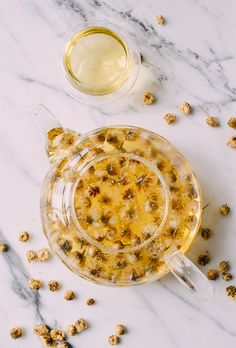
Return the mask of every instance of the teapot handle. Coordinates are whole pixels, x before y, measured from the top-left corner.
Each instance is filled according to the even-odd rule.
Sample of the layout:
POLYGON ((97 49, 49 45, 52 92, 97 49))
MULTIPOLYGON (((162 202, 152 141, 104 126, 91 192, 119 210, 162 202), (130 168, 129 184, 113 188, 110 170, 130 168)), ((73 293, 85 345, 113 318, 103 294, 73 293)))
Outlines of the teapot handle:
POLYGON ((47 109, 47 107, 42 104, 40 104, 29 113, 34 116, 40 129, 46 137, 46 151, 50 161, 52 163, 63 157, 67 151, 69 151, 71 145, 80 137, 80 133, 74 131, 63 127, 53 114, 47 109))
POLYGON ((195 295, 198 300, 204 301, 209 299, 213 296, 214 292, 214 288, 206 277, 188 258, 178 251, 175 251, 166 258, 166 262, 169 267, 171 272, 189 291, 195 295))
POLYGON ((38 126, 45 136, 47 134, 49 130, 56 128, 62 128, 61 124, 60 123, 54 115, 45 105, 41 104, 40 104, 37 106, 32 110, 31 109, 30 115, 32 115, 36 118, 38 126))

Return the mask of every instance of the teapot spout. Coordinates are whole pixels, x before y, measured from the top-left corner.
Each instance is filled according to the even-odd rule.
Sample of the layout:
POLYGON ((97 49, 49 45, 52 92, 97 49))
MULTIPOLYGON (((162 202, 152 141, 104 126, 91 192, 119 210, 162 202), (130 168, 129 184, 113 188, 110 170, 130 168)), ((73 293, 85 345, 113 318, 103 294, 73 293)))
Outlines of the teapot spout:
POLYGON ((49 111, 47 107, 41 104, 31 111, 31 114, 36 117, 37 123, 40 129, 46 137, 46 151, 49 158, 50 162, 54 162, 61 158, 65 153, 70 146, 80 137, 80 134, 69 129, 63 128, 62 126, 55 116, 49 111))

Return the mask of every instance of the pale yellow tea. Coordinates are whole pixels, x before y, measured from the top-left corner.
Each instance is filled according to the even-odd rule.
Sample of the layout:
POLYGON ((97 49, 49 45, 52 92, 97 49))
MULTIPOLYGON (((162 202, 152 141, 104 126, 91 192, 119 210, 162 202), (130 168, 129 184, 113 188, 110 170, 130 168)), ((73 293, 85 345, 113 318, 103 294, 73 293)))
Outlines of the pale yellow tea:
POLYGON ((64 65, 66 70, 67 76, 76 88, 87 94, 94 95, 102 95, 110 93, 117 90, 122 87, 127 80, 129 76, 132 64, 127 46, 120 36, 111 30, 107 28, 97 26, 95 27, 89 27, 75 34, 66 46, 64 54, 64 65))

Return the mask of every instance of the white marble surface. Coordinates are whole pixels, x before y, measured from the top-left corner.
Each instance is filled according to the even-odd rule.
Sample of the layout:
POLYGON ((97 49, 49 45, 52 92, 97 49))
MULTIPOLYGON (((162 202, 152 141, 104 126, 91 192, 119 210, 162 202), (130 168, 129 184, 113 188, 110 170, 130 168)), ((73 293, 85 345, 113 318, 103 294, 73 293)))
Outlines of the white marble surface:
POLYGON ((50 325, 63 327, 81 317, 87 318, 92 327, 86 332, 70 340, 73 347, 108 347, 107 338, 113 331, 113 324, 123 322, 129 329, 129 334, 122 338, 122 347, 139 348, 145 346, 170 348, 185 347, 234 348, 236 343, 236 328, 235 324, 236 304, 225 296, 226 283, 220 280, 215 283, 216 292, 214 298, 206 303, 198 302, 170 276, 149 285, 122 289, 102 287, 82 280, 66 269, 56 256, 46 264, 28 264, 24 255, 29 248, 36 249, 48 245, 41 231, 39 209, 40 187, 49 165, 44 150, 44 141, 28 114, 33 107, 43 102, 56 114, 65 126, 84 132, 103 125, 124 124, 138 125, 155 131, 166 137, 176 145, 190 161, 198 176, 203 190, 204 203, 210 203, 203 213, 203 224, 214 229, 214 236, 207 242, 198 237, 189 255, 194 261, 200 251, 208 249, 213 256, 209 267, 214 267, 222 259, 229 259, 232 264, 232 273, 236 277, 235 229, 236 223, 236 152, 225 145, 228 137, 236 133, 226 125, 229 116, 236 116, 236 40, 235 1, 209 0, 147 0, 143 1, 59 0, 38 1, 34 0, 0 1, 0 40, 1 44, 0 65, 1 78, 0 89, 0 174, 1 180, 0 239, 10 245, 10 251, 0 257, 0 347, 40 347, 41 343, 32 333, 33 326, 42 321, 50 325), (136 88, 129 97, 109 107, 90 107, 79 104, 64 93, 57 78, 60 51, 63 38, 69 29, 75 25, 95 18, 120 23, 135 39, 144 57, 141 74, 136 88), (55 277, 63 283, 63 289, 57 293, 51 293, 45 288, 33 295, 28 289, 27 279, 30 275, 45 282, 55 277), (9 337, 9 329, 19 324, 25 328, 25 337, 13 342, 9 337), (194 112, 190 117, 179 116, 178 107, 185 100, 193 104, 194 112), (141 94, 150 89, 157 97, 157 103, 151 106, 143 106, 141 94), (222 219, 217 212, 217 206, 227 201, 233 209, 231 215, 222 219), (204 121, 207 114, 212 114, 220 118, 221 127, 214 129, 207 126, 204 121), (32 241, 26 245, 17 240, 18 232, 26 228, 32 235, 32 241), (178 122, 173 126, 168 126, 163 119, 163 115, 168 112, 178 113, 178 122), (63 300, 63 290, 74 289, 79 297, 70 303, 63 300), (155 20, 157 13, 166 17, 166 26, 157 26, 155 20), (98 300, 95 307, 87 307, 84 301, 90 296, 98 300))

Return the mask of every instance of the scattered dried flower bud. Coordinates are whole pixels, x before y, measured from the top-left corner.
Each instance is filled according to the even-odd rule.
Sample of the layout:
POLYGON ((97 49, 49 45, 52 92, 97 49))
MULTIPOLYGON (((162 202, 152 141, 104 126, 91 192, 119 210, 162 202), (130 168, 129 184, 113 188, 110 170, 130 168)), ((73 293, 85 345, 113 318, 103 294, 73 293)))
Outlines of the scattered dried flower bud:
POLYGON ((233 279, 231 278, 233 278, 231 274, 227 272, 223 272, 222 275, 222 279, 226 281, 229 281, 233 279))
POLYGON ((228 272, 230 268, 229 266, 229 262, 227 261, 222 261, 220 262, 218 267, 221 272, 228 272))
POLYGON ((48 283, 48 287, 50 291, 54 292, 59 290, 60 286, 60 283, 58 281, 54 280, 50 280, 48 283))
POLYGON ((197 260, 199 264, 200 265, 204 266, 210 262, 210 258, 208 253, 203 254, 199 255, 197 260))
POLYGON ((163 25, 165 22, 165 20, 163 16, 162 15, 158 15, 157 17, 156 15, 157 24, 159 25, 163 25))
POLYGON ((231 209, 230 208, 227 204, 223 204, 223 205, 219 207, 219 213, 224 216, 228 215, 228 213, 229 213, 231 209))
POLYGON ((26 231, 22 231, 19 235, 18 237, 19 241, 23 242, 27 242, 29 240, 30 236, 28 232, 26 231))
POLYGON ((232 285, 228 287, 227 286, 226 291, 227 295, 233 299, 234 300, 236 300, 236 287, 232 285))
POLYGON ((74 291, 70 290, 67 290, 64 295, 64 299, 68 301, 70 301, 74 299, 75 298, 75 294, 74 291))
POLYGON ((115 335, 112 335, 108 337, 108 340, 109 344, 113 345, 117 345, 120 341, 120 340, 119 336, 115 335))
POLYGON ((69 325, 67 328, 67 332, 69 336, 75 336, 77 334, 77 330, 75 325, 69 325))
POLYGON ((59 348, 69 348, 69 344, 68 343, 64 341, 65 342, 57 342, 56 347, 59 348))
POLYGON ((146 105, 150 105, 154 103, 155 99, 154 95, 150 92, 146 92, 144 95, 144 99, 143 100, 146 105))
POLYGON ((8 246, 6 244, 2 243, 0 243, 0 253, 5 252, 8 250, 8 246))
POLYGON ((90 306, 95 304, 95 300, 93 298, 89 298, 86 302, 87 305, 90 306))
POLYGON ((206 122, 209 126, 213 127, 217 127, 219 126, 219 122, 217 118, 212 116, 210 116, 206 118, 206 122))
POLYGON ((65 337, 65 332, 63 330, 59 329, 54 329, 50 331, 50 335, 52 340, 55 341, 63 341, 65 337))
POLYGON ((169 123, 169 125, 174 123, 176 120, 176 115, 171 113, 169 113, 165 115, 164 118, 166 121, 168 125, 169 123))
POLYGON ((115 327, 115 331, 116 335, 121 336, 119 335, 124 335, 127 331, 126 327, 125 326, 121 324, 117 324, 115 327))
POLYGON ((29 286, 32 290, 39 290, 41 287, 41 281, 39 280, 34 279, 30 279, 28 280, 29 286))
POLYGON ((37 253, 37 260, 40 262, 44 262, 49 259, 51 255, 50 256, 50 252, 47 248, 44 248, 40 249, 37 253))
POLYGON ((84 330, 88 328, 88 324, 86 320, 82 318, 80 318, 80 319, 76 321, 74 325, 75 325, 78 333, 79 333, 84 330))
POLYGON ((39 336, 44 336, 48 334, 49 334, 49 330, 45 324, 40 324, 34 327, 34 333, 38 335, 39 336))
POLYGON ((228 122, 229 127, 236 129, 236 117, 233 117, 229 119, 228 122))
POLYGON ((203 239, 208 240, 212 235, 212 231, 208 228, 201 228, 201 235, 203 239))
POLYGON ((236 148, 236 136, 233 136, 228 140, 227 145, 228 145, 232 148, 236 148))
POLYGON ((23 329, 20 327, 15 327, 10 330, 10 335, 12 339, 16 339, 20 338, 23 334, 23 329))
POLYGON ((208 270, 207 275, 208 279, 210 280, 214 280, 218 279, 219 275, 218 276, 218 271, 216 270, 208 270))
POLYGON ((47 347, 51 347, 54 346, 53 342, 50 336, 50 331, 49 333, 42 336, 41 337, 42 340, 44 345, 47 347))
POLYGON ((29 250, 26 254, 27 259, 30 264, 32 261, 37 259, 37 255, 35 251, 31 250, 29 250))
POLYGON ((189 115, 191 113, 192 109, 190 104, 186 102, 184 102, 180 107, 180 111, 181 111, 183 115, 189 115))

